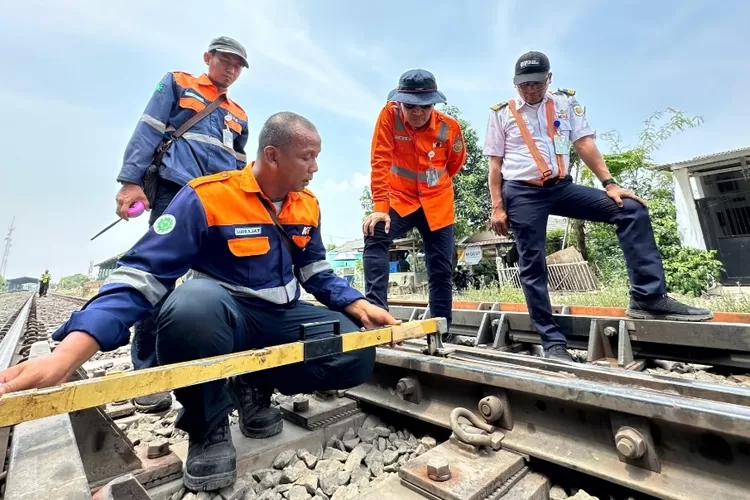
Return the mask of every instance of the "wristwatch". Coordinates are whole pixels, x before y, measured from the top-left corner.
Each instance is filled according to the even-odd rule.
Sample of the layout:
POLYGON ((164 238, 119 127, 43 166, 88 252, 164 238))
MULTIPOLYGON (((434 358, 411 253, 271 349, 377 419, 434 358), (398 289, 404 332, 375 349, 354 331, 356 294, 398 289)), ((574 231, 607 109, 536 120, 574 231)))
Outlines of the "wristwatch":
POLYGON ((602 181, 602 187, 606 189, 607 186, 613 184, 617 185, 617 184, 616 180, 612 178, 609 178, 602 181))

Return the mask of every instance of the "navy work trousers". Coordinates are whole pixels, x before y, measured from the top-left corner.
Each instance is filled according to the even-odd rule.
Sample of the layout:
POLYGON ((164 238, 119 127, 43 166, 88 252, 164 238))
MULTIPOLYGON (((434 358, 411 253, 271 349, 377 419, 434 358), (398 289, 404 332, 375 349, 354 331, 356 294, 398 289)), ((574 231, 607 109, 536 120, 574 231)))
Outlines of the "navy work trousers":
MULTIPOLYGON (((156 321, 161 306, 168 296, 165 296, 150 312, 145 318, 137 322, 134 326, 134 332, 131 347, 131 360, 135 370, 156 366, 156 354, 155 350, 156 336, 156 321)), ((149 219, 149 226, 153 225, 157 218, 161 216, 181 188, 179 184, 159 178, 155 199, 151 207, 149 219)))
POLYGON ((502 186, 503 201, 518 250, 520 279, 533 326, 540 335, 545 349, 557 344, 566 344, 566 340, 559 327, 554 321, 548 291, 546 257, 546 225, 550 214, 577 219, 614 224, 625 258, 633 297, 642 300, 667 293, 662 261, 655 241, 647 209, 635 200, 624 199, 622 209, 602 190, 574 184, 569 177, 555 184, 542 187, 518 181, 505 181, 502 186))
POLYGON ((389 272, 389 248, 394 239, 401 237, 413 228, 417 228, 424 242, 429 291, 429 304, 432 317, 445 317, 450 325, 452 302, 453 224, 435 231, 431 231, 422 208, 402 218, 393 208, 389 212, 391 221, 389 233, 385 233, 383 222, 376 224, 373 236, 366 236, 363 258, 366 297, 371 303, 387 310, 388 306, 387 296, 389 272))
MULTIPOLYGON (((188 281, 173 291, 164 303, 158 316, 156 349, 158 364, 163 365, 299 341, 300 324, 339 320, 341 333, 358 331, 359 327, 344 314, 303 302, 298 302, 292 307, 251 305, 232 295, 213 280, 196 278, 188 281)), ((242 381, 253 387, 270 390, 276 389, 285 394, 310 393, 314 391, 347 389, 365 382, 373 370, 375 359, 375 349, 373 347, 243 375, 242 381)), ((201 438, 232 411, 234 407, 224 379, 174 390, 176 397, 184 408, 175 425, 196 438, 201 438)), ((308 335, 306 339, 321 338, 333 335, 330 331, 318 329, 308 335)))

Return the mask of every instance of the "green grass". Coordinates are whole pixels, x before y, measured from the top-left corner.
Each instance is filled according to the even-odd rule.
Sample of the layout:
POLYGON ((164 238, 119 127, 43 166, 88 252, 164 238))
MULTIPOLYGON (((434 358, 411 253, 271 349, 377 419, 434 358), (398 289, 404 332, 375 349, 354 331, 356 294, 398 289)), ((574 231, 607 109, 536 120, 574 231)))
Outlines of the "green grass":
MULTIPOLYGON (((604 307, 628 307, 628 289, 624 287, 612 287, 593 292, 577 293, 560 293, 554 292, 550 294, 552 303, 558 305, 595 306, 604 307)), ((691 305, 702 307, 706 307, 715 312, 745 312, 750 313, 750 295, 745 294, 695 297, 678 294, 669 294, 674 298, 691 305)), ((454 296, 454 300, 465 300, 470 301, 524 303, 525 299, 520 289, 507 287, 490 287, 481 289, 469 290, 454 296)), ((393 299, 427 300, 426 295, 411 294, 413 295, 392 296, 393 299)))

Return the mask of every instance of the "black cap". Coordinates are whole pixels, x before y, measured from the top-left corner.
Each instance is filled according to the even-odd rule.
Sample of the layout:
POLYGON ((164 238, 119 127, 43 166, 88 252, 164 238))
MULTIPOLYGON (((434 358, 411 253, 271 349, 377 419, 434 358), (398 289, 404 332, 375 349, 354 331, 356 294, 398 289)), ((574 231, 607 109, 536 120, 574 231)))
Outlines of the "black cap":
POLYGON ((208 48, 208 52, 215 51, 236 55, 242 60, 243 65, 247 68, 249 68, 246 51, 242 44, 232 38, 225 36, 221 36, 211 40, 208 48))
POLYGON ((515 75, 513 80, 514 86, 526 82, 540 82, 545 80, 550 70, 550 62, 546 55, 537 51, 531 51, 522 55, 517 61, 515 67, 515 75))
POLYGON ((399 80, 398 87, 390 92, 387 101, 394 101, 406 104, 421 105, 427 105, 441 103, 445 103, 447 100, 444 94, 438 90, 436 80, 433 74, 427 70, 417 69, 406 71, 402 74, 399 80))

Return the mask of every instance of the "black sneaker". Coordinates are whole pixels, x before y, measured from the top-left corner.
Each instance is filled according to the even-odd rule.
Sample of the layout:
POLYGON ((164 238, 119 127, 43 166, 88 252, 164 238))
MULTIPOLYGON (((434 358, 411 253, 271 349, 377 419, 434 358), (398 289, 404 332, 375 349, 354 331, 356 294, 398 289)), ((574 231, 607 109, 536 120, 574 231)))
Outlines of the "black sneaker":
POLYGON ((278 408, 271 407, 271 400, 272 390, 261 390, 253 388, 246 384, 238 377, 233 377, 228 381, 230 394, 239 412, 239 424, 242 434, 247 437, 257 439, 270 437, 281 432, 283 425, 281 414, 278 408))
POLYGON ((566 362, 573 362, 573 358, 569 353, 564 345, 560 344, 557 344, 552 346, 548 349, 544 351, 545 358, 566 362))
POLYGON ((183 481, 186 488, 192 491, 206 491, 217 490, 232 485, 236 479, 236 452, 231 439, 228 418, 221 420, 208 435, 202 440, 189 439, 189 446, 183 481))
POLYGON ((138 412, 145 413, 155 413, 169 409, 172 405, 172 397, 170 392, 161 392, 153 394, 139 397, 133 399, 133 404, 138 412))
POLYGON ((637 319, 655 319, 685 321, 705 321, 713 318, 713 313, 708 309, 689 306, 678 301, 665 294, 649 300, 637 300, 631 297, 627 311, 629 317, 637 319))

